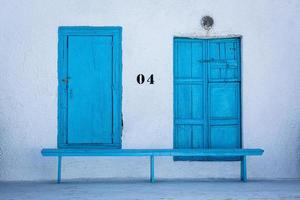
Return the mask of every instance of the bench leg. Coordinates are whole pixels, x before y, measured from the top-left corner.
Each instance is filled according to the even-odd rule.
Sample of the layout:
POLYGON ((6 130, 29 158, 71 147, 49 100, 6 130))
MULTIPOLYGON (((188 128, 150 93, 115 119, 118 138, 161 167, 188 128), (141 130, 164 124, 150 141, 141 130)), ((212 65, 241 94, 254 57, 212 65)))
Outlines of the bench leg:
POLYGON ((61 183, 61 169, 62 157, 60 156, 58 156, 58 166, 57 179, 57 183, 61 183))
POLYGON ((150 156, 150 181, 152 184, 155 180, 154 179, 154 156, 150 156))
POLYGON ((246 156, 243 156, 241 162, 241 181, 246 182, 247 182, 247 173, 246 160, 246 156))

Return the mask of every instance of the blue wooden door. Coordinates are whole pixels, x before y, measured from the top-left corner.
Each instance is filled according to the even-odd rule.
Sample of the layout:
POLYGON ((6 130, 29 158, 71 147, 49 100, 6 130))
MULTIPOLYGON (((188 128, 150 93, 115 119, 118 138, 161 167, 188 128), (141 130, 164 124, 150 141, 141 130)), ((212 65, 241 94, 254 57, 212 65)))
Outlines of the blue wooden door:
POLYGON ((108 148, 113 147, 120 148, 121 98, 120 49, 120 29, 104 28, 76 28, 62 28, 61 31, 62 58, 61 69, 59 74, 60 96, 61 101, 59 106, 61 115, 61 124, 59 132, 59 147, 79 147, 81 148, 94 147, 108 148))
MULTIPOLYGON (((198 39, 176 38, 174 40, 174 148, 241 148, 241 143, 240 86, 240 38, 220 39, 198 39)), ((203 158, 189 157, 191 158, 175 157, 175 160, 203 160, 203 158)), ((210 158, 204 158, 205 161, 210 158)))
MULTIPOLYGON (((205 42, 201 40, 181 39, 175 39, 174 48, 175 57, 174 58, 174 115, 174 148, 208 148, 207 132, 207 120, 206 116, 207 102, 206 95, 207 81, 205 64, 199 61, 204 59, 206 55, 206 51, 205 42)), ((182 160, 191 160, 191 157, 175 157, 175 159, 182 160)))
POLYGON ((240 88, 240 41, 238 37, 234 39, 216 39, 208 41, 208 72, 208 99, 209 105, 208 114, 208 118, 210 141, 210 148, 241 148, 241 136, 240 95, 241 97, 240 88))

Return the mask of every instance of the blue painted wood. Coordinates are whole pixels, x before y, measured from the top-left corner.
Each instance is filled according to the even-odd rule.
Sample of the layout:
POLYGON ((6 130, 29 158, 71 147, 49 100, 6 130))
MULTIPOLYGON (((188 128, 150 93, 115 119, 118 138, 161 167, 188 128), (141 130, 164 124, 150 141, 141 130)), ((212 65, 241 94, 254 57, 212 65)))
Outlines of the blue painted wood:
POLYGON ((243 156, 241 162, 241 179, 243 182, 247 182, 247 173, 246 160, 246 156, 243 156))
POLYGON ((226 157, 239 156, 243 158, 241 162, 241 180, 245 182, 247 181, 246 156, 258 156, 262 155, 264 151, 261 149, 77 149, 63 149, 60 148, 56 149, 43 149, 41 153, 44 156, 53 156, 58 157, 58 164, 57 183, 61 183, 61 162, 63 156, 150 156, 150 182, 155 182, 154 171, 154 156, 166 156, 189 157, 208 157, 219 157, 221 156, 226 157))
POLYGON ((58 29, 59 35, 65 36, 74 35, 108 35, 108 36, 113 34, 114 35, 118 35, 122 31, 122 27, 118 26, 107 26, 103 27, 85 26, 60 26, 58 29))
POLYGON ((154 156, 150 156, 150 182, 153 183, 155 182, 154 171, 154 156))
MULTIPOLYGON (((232 38, 228 39, 211 39, 208 45, 209 50, 208 53, 208 58, 211 62, 208 63, 208 82, 208 105, 209 110, 208 114, 209 138, 209 144, 210 148, 242 148, 241 131, 241 109, 240 74, 240 53, 239 49, 240 43, 240 38, 232 38)), ((218 157, 217 160, 240 160, 240 157, 236 157, 226 158, 218 157)))
POLYGON ((59 44, 58 65, 59 87, 58 110, 58 148, 121 148, 121 103, 122 85, 121 48, 121 27, 59 27, 59 44))
POLYGON ((100 143, 111 144, 112 142, 113 123, 112 88, 112 73, 113 69, 112 62, 112 37, 108 36, 68 36, 68 74, 69 78, 68 89, 68 137, 67 139, 69 144, 91 144, 100 143))
POLYGON ((205 96, 205 89, 206 79, 205 74, 206 72, 204 64, 199 62, 205 57, 204 42, 202 41, 190 42, 190 40, 181 40, 180 42, 175 39, 174 42, 174 94, 174 148, 205 148, 207 144, 204 139, 206 130, 205 119, 205 109, 206 105, 205 96))
POLYGON ((197 156, 206 157, 219 157, 221 156, 226 157, 239 156, 243 158, 241 162, 241 180, 245 182, 247 181, 246 166, 246 156, 258 156, 262 155, 264 151, 261 149, 77 149, 63 149, 60 148, 56 149, 43 149, 41 153, 44 156, 53 156, 58 157, 58 170, 57 183, 61 183, 61 162, 63 156, 150 156, 150 182, 155 182, 154 171, 154 156, 168 156, 193 157, 197 156))
POLYGON ((44 156, 258 156, 262 155, 264 151, 261 149, 76 149, 65 149, 60 148, 56 149, 43 149, 40 153, 44 156))
MULTIPOLYGON (((220 148, 241 148, 241 112, 240 108, 241 104, 240 97, 240 38, 206 39, 174 38, 174 148, 178 149, 183 148, 207 148, 211 149, 220 148)), ((176 157, 175 160, 211 160, 211 158, 183 157, 185 158, 176 157)), ((225 160, 229 158, 220 157, 217 159, 225 160)), ((240 157, 229 159, 233 159, 240 160, 240 157)))
POLYGON ((237 148, 241 147, 240 140, 240 89, 239 91, 240 86, 239 83, 233 82, 233 83, 229 82, 225 83, 209 83, 209 99, 210 105, 209 109, 210 143, 210 148, 237 148), (234 120, 237 123, 233 123, 234 120))
POLYGON ((62 161, 62 156, 58 156, 58 166, 57 179, 57 183, 61 183, 61 175, 62 161))
POLYGON ((67 125, 66 127, 67 121, 67 84, 61 80, 64 80, 66 76, 67 78, 67 61, 66 57, 67 53, 67 37, 59 33, 58 36, 58 89, 58 119, 57 142, 57 146, 60 147, 66 146, 67 140, 67 125))

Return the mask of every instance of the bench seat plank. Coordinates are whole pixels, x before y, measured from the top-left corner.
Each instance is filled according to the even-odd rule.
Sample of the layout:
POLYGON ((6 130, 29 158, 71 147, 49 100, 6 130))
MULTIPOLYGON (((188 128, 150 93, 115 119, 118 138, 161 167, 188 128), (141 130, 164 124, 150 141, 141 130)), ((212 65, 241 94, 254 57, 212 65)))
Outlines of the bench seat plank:
POLYGON ((203 156, 207 157, 212 156, 223 156, 221 157, 241 156, 241 180, 245 182, 247 181, 246 164, 246 156, 259 156, 263 154, 264 150, 258 148, 254 149, 93 149, 76 149, 48 148, 41 151, 42 155, 49 157, 49 156, 58 157, 58 165, 57 182, 60 183, 61 181, 61 175, 62 157, 67 156, 150 156, 150 181, 154 183, 154 157, 157 156, 203 156))
POLYGON ((41 152, 43 156, 257 156, 262 155, 264 151, 261 149, 56 149, 43 149, 41 152))

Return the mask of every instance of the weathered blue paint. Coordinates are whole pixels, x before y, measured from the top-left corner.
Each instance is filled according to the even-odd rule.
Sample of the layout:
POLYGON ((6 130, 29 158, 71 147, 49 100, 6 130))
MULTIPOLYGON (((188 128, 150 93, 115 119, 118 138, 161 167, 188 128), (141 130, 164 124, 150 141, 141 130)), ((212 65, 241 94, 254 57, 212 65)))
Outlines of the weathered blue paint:
POLYGON ((243 182, 247 182, 247 176, 246 161, 246 156, 242 156, 241 165, 241 179, 243 182))
MULTIPOLYGON (((240 38, 212 39, 202 39, 174 38, 174 148, 199 148, 210 149, 241 148, 241 112, 240 108, 241 104, 240 95, 240 38)), ((239 157, 226 158, 218 157, 213 158, 193 157, 175 157, 174 160, 240 160, 239 157)))
POLYGON ((41 153, 44 156, 53 156, 58 157, 59 161, 58 168, 58 177, 57 182, 59 183, 61 180, 61 158, 64 156, 135 156, 139 157, 144 156, 150 156, 150 182, 155 182, 154 171, 154 156, 170 156, 191 157, 195 156, 208 157, 229 157, 238 156, 243 158, 241 164, 241 181, 247 181, 246 168, 246 156, 258 156, 262 155, 264 151, 261 149, 79 149, 43 149, 41 153))
POLYGON ((153 182, 155 181, 154 176, 154 157, 152 154, 150 157, 150 182, 154 183, 153 182))
POLYGON ((121 148, 121 96, 122 92, 121 41, 121 27, 59 27, 58 64, 58 80, 59 84, 58 111, 58 148, 121 148))
POLYGON ((62 156, 58 156, 58 166, 57 179, 57 183, 61 183, 61 175, 62 161, 62 156))
POLYGON ((261 149, 77 149, 79 148, 71 149, 72 148, 62 149, 63 148, 54 149, 48 148, 50 149, 43 149, 40 153, 44 156, 245 156, 257 156, 262 155, 264 151, 261 149))

